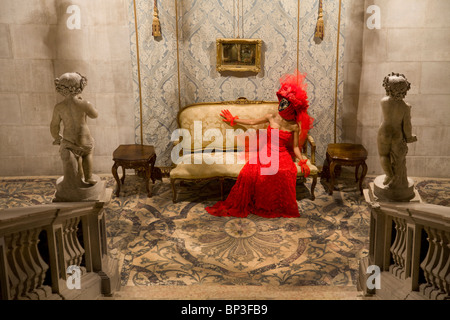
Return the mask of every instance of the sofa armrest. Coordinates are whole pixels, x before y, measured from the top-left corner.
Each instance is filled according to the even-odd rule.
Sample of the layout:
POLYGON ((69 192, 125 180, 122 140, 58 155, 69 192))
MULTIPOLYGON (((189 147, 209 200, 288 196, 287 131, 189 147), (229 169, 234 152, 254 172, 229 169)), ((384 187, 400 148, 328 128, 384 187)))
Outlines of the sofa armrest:
MULTIPOLYGON (((311 148, 311 162, 314 166, 316 163, 316 143, 314 142, 314 138, 308 134, 307 141, 306 139, 305 146, 305 150, 308 143, 311 148)), ((306 154, 306 149, 305 152, 306 154)))

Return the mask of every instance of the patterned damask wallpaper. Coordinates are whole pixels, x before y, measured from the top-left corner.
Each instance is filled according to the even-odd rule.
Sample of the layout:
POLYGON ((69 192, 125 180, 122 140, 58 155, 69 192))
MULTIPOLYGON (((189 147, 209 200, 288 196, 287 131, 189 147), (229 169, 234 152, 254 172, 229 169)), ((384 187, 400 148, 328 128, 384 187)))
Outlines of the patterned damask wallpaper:
MULTIPOLYGON (((322 165, 327 144, 334 142, 334 107, 337 33, 339 10, 339 0, 323 1, 325 28, 325 39, 319 43, 314 37, 315 26, 317 21, 319 0, 300 0, 300 20, 298 24, 298 0, 171 0, 157 2, 162 32, 162 38, 153 38, 151 34, 153 15, 153 0, 135 0, 138 26, 141 88, 142 92, 142 127, 144 143, 154 145, 157 152, 157 166, 170 166, 171 134, 177 127, 176 115, 179 109, 190 103, 232 100, 243 97, 253 100, 264 100, 275 101, 280 77, 286 73, 293 73, 297 66, 297 34, 299 30, 299 70, 307 74, 308 92, 310 104, 309 114, 315 119, 312 133, 317 145, 317 164, 322 165), (255 75, 220 74, 216 70, 216 38, 233 38, 239 34, 240 38, 257 38, 263 40, 262 71, 255 75), (176 9, 178 13, 178 44, 179 54, 177 58, 176 9), (180 100, 178 93, 178 66, 180 73, 180 100)), ((130 46, 133 61, 135 101, 134 109, 136 121, 136 142, 140 143, 140 115, 136 39, 133 0, 129 2, 130 46)), ((347 0, 342 2, 339 60, 338 105, 337 138, 341 131, 340 116, 343 97, 343 73, 345 4, 347 0)))

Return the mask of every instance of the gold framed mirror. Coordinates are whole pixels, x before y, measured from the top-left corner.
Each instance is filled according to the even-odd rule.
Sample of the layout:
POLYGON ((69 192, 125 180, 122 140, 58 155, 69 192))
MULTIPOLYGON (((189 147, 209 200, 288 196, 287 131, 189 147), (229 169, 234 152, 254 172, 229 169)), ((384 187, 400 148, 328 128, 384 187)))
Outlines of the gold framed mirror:
POLYGON ((217 63, 216 68, 218 72, 226 71, 243 72, 252 72, 259 73, 261 70, 261 56, 262 40, 258 39, 226 39, 222 38, 216 40, 217 52, 217 63))

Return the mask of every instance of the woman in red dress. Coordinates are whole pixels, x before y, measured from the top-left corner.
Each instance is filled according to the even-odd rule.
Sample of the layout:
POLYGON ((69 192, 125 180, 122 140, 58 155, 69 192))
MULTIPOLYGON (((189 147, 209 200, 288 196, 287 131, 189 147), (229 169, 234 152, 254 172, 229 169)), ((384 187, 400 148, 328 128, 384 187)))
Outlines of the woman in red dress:
POLYGON ((281 87, 277 93, 279 102, 278 113, 268 114, 258 119, 241 119, 237 116, 233 117, 228 110, 223 110, 221 115, 232 127, 234 124, 253 125, 268 123, 267 134, 267 156, 273 161, 270 154, 278 152, 278 158, 274 161, 278 161, 277 170, 274 174, 261 174, 264 169, 271 167, 274 163, 262 163, 259 156, 255 157, 255 161, 248 161, 241 170, 236 182, 225 201, 220 201, 211 207, 205 207, 209 213, 216 216, 222 216, 247 217, 250 213, 267 218, 290 217, 300 217, 296 197, 296 182, 297 170, 293 160, 294 156, 300 160, 299 164, 306 177, 309 173, 309 169, 304 158, 301 153, 299 146, 303 145, 313 120, 307 113, 308 105, 306 90, 306 86, 303 82, 305 76, 297 71, 294 75, 285 75, 280 81, 281 87))

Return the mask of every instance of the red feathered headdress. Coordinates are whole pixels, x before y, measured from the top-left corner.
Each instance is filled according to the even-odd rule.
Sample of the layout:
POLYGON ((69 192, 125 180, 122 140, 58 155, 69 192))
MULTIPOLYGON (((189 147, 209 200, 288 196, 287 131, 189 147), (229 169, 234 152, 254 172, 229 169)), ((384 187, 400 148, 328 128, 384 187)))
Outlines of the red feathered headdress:
POLYGON ((306 139, 308 132, 312 127, 314 119, 309 116, 307 112, 309 105, 306 89, 307 86, 304 82, 307 74, 301 74, 297 69, 294 74, 288 74, 283 76, 280 80, 281 87, 276 94, 280 102, 284 98, 288 100, 290 104, 289 107, 279 113, 285 120, 296 120, 301 128, 299 138, 299 147, 301 147, 306 139))

